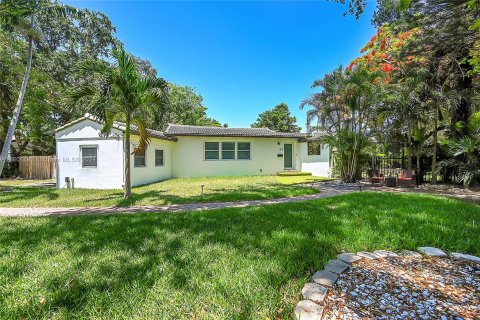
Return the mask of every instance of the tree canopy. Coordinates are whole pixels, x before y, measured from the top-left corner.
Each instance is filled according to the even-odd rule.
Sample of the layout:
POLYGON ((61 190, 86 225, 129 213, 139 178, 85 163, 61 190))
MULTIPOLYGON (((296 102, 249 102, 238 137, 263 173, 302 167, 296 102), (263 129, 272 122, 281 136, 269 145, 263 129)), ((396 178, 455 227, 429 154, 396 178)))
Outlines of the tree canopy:
MULTIPOLYGON (((114 49, 120 49, 124 46, 116 36, 116 28, 107 16, 99 12, 82 8, 77 15, 60 15, 54 18, 46 10, 37 10, 35 17, 35 28, 39 36, 33 39, 34 53, 32 59, 32 67, 21 113, 15 131, 16 145, 10 149, 14 155, 50 155, 54 153, 54 142, 53 133, 54 129, 88 112, 93 113, 89 104, 84 101, 73 101, 68 98, 75 89, 86 84, 97 83, 102 81, 98 74, 90 74, 80 73, 76 67, 86 62, 112 64, 114 49)), ((4 141, 21 84, 27 60, 27 45, 24 34, 20 29, 2 28, 0 34, 0 148, 4 141)), ((160 107, 151 107, 148 111, 147 126, 156 129, 162 129, 170 122, 195 125, 222 125, 217 121, 209 117, 201 96, 192 88, 169 83, 165 103, 160 107)), ((138 70, 141 74, 157 76, 157 72, 150 62, 139 58, 135 58, 138 70)), ((40 6, 48 6, 60 2, 44 0, 36 1, 31 0, 40 6)), ((2 15, 8 18, 10 6, 3 6, 2 15)), ((10 1, 14 5, 22 2, 10 1)), ((30 0, 23 1, 29 5, 30 0)))
POLYGON ((251 127, 256 128, 262 128, 260 127, 268 128, 275 131, 282 132, 298 132, 302 129, 296 123, 296 117, 292 116, 288 107, 286 103, 280 103, 270 110, 260 113, 255 123, 252 124, 251 127))
POLYGON ((393 0, 379 0, 372 23, 379 28, 377 32, 360 51, 360 56, 350 63, 345 70, 340 68, 315 81, 313 86, 322 90, 307 98, 302 106, 310 106, 307 116, 310 122, 316 120, 319 128, 332 132, 328 138, 332 144, 340 173, 345 180, 354 181, 362 167, 367 165, 368 157, 362 158, 361 154, 407 155, 407 167, 416 169, 418 174, 423 175, 422 168, 427 162, 433 184, 440 174, 445 181, 461 181, 467 185, 480 181, 479 162, 472 160, 480 157, 478 145, 473 142, 478 138, 479 128, 472 130, 472 125, 479 109, 477 58, 480 54, 478 26, 480 26, 478 12, 471 1, 430 0, 406 2, 393 0), (339 140, 345 136, 347 130, 356 140, 348 142, 339 140), (345 163, 357 163, 356 168, 342 169, 345 163), (353 130, 345 129, 353 124, 353 130))

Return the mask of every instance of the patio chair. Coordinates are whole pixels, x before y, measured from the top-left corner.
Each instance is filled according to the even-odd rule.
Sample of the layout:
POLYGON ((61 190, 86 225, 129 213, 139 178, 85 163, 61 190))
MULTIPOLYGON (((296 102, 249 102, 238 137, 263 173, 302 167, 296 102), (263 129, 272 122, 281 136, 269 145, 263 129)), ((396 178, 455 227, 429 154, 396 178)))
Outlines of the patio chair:
POLYGON ((405 169, 401 174, 397 176, 397 186, 400 187, 412 187, 416 186, 416 183, 415 170, 411 170, 405 169))
POLYGON ((370 183, 373 185, 377 184, 378 185, 382 186, 384 183, 384 175, 378 173, 378 170, 368 170, 367 173, 368 174, 370 183))

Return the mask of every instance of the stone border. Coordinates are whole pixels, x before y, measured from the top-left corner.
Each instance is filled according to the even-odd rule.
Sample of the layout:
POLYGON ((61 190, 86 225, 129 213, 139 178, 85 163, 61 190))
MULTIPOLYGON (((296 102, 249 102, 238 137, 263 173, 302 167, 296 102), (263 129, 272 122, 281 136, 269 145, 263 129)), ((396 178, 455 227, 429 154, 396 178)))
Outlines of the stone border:
MULTIPOLYGON (((313 276, 313 282, 305 284, 302 291, 303 300, 298 303, 295 308, 294 313, 296 320, 321 320, 323 316, 323 312, 325 307, 324 301, 328 292, 329 288, 333 287, 338 279, 339 275, 346 271, 351 264, 362 259, 375 259, 391 257, 399 257, 400 255, 394 252, 385 250, 377 250, 372 252, 361 251, 355 254, 351 253, 342 253, 337 255, 337 259, 330 260, 324 266, 324 270, 317 271, 313 276)), ((440 249, 433 247, 419 247, 418 252, 412 251, 402 251, 403 256, 415 257, 419 258, 426 256, 445 258, 449 257, 445 252, 440 249)), ((475 263, 480 264, 480 257, 471 255, 453 252, 450 256, 456 260, 464 260, 475 263)))

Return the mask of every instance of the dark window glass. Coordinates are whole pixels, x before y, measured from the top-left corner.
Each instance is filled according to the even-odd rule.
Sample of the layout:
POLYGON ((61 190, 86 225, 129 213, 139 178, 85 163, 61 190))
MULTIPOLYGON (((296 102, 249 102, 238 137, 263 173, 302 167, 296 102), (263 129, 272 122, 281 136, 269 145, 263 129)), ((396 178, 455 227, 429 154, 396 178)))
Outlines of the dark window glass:
POLYGON ((219 158, 219 143, 217 142, 205 142, 205 160, 218 160, 219 158))
POLYGON ((219 150, 219 143, 217 142, 206 142, 205 145, 205 150, 213 151, 214 150, 219 150))
POLYGON ((164 151, 162 150, 155 150, 155 166, 163 166, 164 164, 164 151))
POLYGON ((238 143, 237 144, 237 159, 242 160, 247 160, 251 159, 251 155, 250 144, 249 142, 240 142, 238 143))
POLYGON ((319 141, 311 141, 307 143, 308 153, 308 155, 320 155, 321 153, 321 145, 319 141))
POLYGON ((227 160, 234 160, 235 158, 235 143, 233 142, 222 142, 222 159, 227 160))
POLYGON ((95 147, 84 147, 80 150, 82 150, 82 167, 97 167, 97 148, 95 147))
POLYGON ((145 157, 145 150, 143 151, 136 151, 134 154, 134 167, 144 167, 146 166, 145 157))

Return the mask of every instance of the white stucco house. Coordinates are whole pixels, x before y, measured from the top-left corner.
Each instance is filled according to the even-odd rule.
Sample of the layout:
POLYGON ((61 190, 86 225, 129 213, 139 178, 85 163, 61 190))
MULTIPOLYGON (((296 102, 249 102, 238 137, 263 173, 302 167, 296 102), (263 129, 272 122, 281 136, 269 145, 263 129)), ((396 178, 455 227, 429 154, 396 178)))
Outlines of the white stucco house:
MULTIPOLYGON (((213 176, 270 175, 287 170, 310 172, 315 176, 328 176, 330 172, 330 154, 329 147, 315 140, 315 134, 276 132, 266 128, 233 128, 193 126, 170 124, 164 132, 149 130, 151 141, 144 153, 131 155, 131 177, 133 186, 155 182, 171 178, 213 176)), ((57 165, 57 188, 67 187, 67 181, 73 178, 76 188, 108 189, 122 189, 124 184, 123 155, 123 135, 125 128, 124 123, 115 123, 111 133, 108 137, 101 135, 102 123, 95 117, 88 114, 55 130, 57 165)), ((135 147, 138 137, 137 129, 132 127, 132 147, 135 147)))

